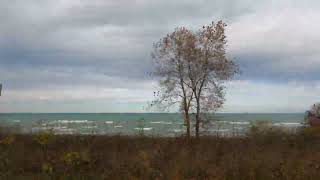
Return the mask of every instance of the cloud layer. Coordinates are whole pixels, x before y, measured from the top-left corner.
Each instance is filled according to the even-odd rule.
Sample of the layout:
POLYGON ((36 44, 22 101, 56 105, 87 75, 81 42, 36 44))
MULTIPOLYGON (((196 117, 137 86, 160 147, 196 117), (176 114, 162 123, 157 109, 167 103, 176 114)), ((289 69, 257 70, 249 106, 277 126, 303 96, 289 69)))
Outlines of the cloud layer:
POLYGON ((17 112, 21 111, 44 112, 53 111, 109 112, 113 111, 122 112, 141 112, 148 100, 152 100, 152 93, 156 88, 156 82, 146 74, 152 67, 150 55, 153 43, 179 25, 194 29, 208 23, 222 19, 227 23, 228 55, 240 64, 242 73, 234 83, 239 85, 229 87, 226 105, 224 111, 258 112, 263 111, 275 112, 286 111, 294 112, 303 111, 304 106, 319 100, 320 95, 314 92, 319 83, 320 55, 319 37, 320 26, 317 21, 320 17, 320 2, 289 0, 278 1, 228 0, 199 1, 179 0, 151 0, 126 0, 108 1, 98 0, 86 1, 80 0, 34 1, 0 0, 0 73, 1 81, 4 85, 4 94, 0 102, 0 111, 17 112), (269 98, 270 91, 275 92, 276 96, 269 98), (242 103, 242 98, 251 100, 242 103))

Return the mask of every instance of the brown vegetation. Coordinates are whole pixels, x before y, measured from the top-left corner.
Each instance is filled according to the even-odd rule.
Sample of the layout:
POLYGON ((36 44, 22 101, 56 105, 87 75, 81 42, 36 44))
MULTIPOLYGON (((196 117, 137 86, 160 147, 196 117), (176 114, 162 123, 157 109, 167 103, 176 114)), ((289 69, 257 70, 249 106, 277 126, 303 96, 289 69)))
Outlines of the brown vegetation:
POLYGON ((172 138, 149 137, 101 136, 80 136, 62 135, 56 136, 48 133, 35 135, 2 134, 0 138, 0 179, 218 179, 233 179, 237 180, 260 179, 288 179, 292 180, 299 179, 318 179, 320 175, 320 137, 316 136, 320 131, 314 128, 305 130, 301 133, 293 135, 273 131, 269 133, 256 131, 251 132, 247 137, 221 138, 217 137, 202 137, 197 140, 193 139, 187 140, 182 137, 172 138))

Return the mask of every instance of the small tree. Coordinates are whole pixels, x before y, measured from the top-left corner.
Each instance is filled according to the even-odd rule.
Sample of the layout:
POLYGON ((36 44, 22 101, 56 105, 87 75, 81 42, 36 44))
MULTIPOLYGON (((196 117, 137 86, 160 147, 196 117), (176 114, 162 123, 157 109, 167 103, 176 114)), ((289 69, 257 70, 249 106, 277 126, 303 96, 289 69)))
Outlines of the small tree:
POLYGON ((320 117, 320 103, 315 103, 317 104, 313 104, 310 109, 310 113, 315 116, 320 117))
POLYGON ((181 103, 181 108, 184 114, 188 137, 190 134, 190 112, 196 112, 195 122, 196 121, 195 127, 196 137, 199 137, 199 131, 204 113, 214 112, 223 105, 224 99, 224 82, 231 79, 238 71, 237 65, 232 61, 226 58, 225 46, 226 44, 226 38, 224 29, 226 25, 221 21, 205 26, 196 32, 183 28, 177 28, 173 33, 169 34, 158 42, 154 47, 153 57, 156 63, 156 68, 155 75, 160 77, 160 85, 162 88, 162 93, 156 103, 171 105, 177 102, 181 103))

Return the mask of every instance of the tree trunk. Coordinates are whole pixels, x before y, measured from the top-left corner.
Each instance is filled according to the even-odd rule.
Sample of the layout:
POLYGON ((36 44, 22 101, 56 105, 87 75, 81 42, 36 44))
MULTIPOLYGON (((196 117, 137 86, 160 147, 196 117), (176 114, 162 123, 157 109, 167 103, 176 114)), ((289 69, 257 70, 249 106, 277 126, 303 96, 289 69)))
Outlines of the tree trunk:
POLYGON ((184 122, 185 120, 184 125, 186 126, 187 130, 187 138, 190 138, 190 125, 189 110, 189 105, 187 101, 187 94, 184 87, 183 81, 184 80, 180 79, 181 86, 183 93, 183 99, 182 104, 183 102, 182 106, 184 111, 184 122))
POLYGON ((195 128, 196 134, 196 138, 198 139, 200 135, 199 133, 200 121, 200 103, 199 98, 196 99, 197 103, 196 118, 196 124, 195 128))
POLYGON ((187 138, 190 138, 190 120, 189 113, 187 109, 185 109, 184 117, 185 121, 186 128, 187 132, 186 134, 187 138))
MULTIPOLYGON (((183 102, 184 118, 184 125, 186 126, 187 132, 187 138, 191 137, 190 136, 190 121, 189 112, 189 108, 188 106, 186 97, 184 97, 183 102)), ((185 93, 184 94, 185 96, 185 93)))

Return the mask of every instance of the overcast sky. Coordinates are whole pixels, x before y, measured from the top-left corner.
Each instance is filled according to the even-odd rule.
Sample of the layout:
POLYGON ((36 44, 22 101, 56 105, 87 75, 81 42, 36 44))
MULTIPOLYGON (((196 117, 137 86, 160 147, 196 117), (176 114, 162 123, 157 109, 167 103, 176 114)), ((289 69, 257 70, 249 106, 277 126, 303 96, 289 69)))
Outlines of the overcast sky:
POLYGON ((226 103, 221 112, 302 112, 312 104, 320 100, 320 1, 316 0, 195 0, 43 0, 0 0, 0 82, 4 84, 3 95, 0 99, 0 112, 144 112, 148 101, 153 100, 153 91, 157 89, 157 83, 146 74, 152 66, 150 55, 153 43, 178 26, 185 26, 194 30, 213 21, 223 20, 227 23, 228 57, 232 58, 241 66, 242 74, 228 84, 226 103))

